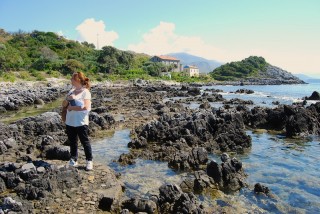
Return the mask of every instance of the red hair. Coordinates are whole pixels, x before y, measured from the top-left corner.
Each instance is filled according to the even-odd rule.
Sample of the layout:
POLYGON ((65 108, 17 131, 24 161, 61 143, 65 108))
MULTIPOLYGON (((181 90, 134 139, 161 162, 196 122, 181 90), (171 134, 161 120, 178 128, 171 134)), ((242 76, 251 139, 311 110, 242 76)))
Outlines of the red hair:
POLYGON ((85 76, 83 72, 75 72, 74 74, 73 72, 72 78, 76 81, 81 83, 85 88, 90 89, 91 85, 90 83, 90 79, 89 78, 85 76))

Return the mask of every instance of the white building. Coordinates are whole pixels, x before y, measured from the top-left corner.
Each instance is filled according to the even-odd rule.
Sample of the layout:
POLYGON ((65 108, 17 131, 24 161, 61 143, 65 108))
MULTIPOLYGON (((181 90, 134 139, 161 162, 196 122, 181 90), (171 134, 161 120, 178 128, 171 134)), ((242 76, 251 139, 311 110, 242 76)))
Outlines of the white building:
POLYGON ((199 68, 195 66, 189 65, 185 65, 187 66, 184 66, 183 72, 187 75, 191 77, 199 77, 199 68))
POLYGON ((173 71, 174 71, 178 72, 182 70, 181 67, 180 60, 170 56, 166 56, 162 55, 160 56, 155 56, 150 59, 150 61, 155 62, 160 62, 166 65, 173 65, 171 64, 175 65, 175 67, 173 71))

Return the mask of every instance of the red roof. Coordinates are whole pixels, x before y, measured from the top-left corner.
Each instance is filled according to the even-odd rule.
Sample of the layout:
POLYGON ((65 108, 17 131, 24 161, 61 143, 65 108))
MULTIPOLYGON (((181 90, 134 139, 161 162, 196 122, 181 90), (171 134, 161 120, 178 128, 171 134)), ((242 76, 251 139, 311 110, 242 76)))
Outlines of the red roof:
POLYGON ((163 60, 167 60, 176 61, 180 61, 180 60, 170 56, 160 55, 162 56, 156 56, 163 60))

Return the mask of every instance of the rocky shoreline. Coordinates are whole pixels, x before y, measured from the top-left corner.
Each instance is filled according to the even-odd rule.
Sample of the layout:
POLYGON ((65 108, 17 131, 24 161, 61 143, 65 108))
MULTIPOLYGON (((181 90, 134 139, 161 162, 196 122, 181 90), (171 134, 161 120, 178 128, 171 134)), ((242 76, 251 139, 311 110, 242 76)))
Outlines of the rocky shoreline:
MULTIPOLYGON (((167 184, 159 187, 159 195, 155 195, 147 199, 142 197, 127 198, 123 193, 125 186, 119 179, 119 175, 108 167, 95 162, 95 170, 88 172, 82 166, 76 168, 65 166, 70 156, 67 139, 59 113, 60 107, 37 116, 21 119, 9 124, 0 123, 0 207, 0 213, 14 212, 19 213, 95 213, 103 212, 120 213, 210 213, 214 210, 218 212, 237 212, 236 208, 218 206, 214 207, 205 207, 196 198, 195 194, 207 191, 233 192, 249 185, 245 181, 246 175, 241 162, 227 154, 229 152, 242 153, 251 148, 251 138, 245 133, 246 129, 261 129, 276 130, 289 137, 303 137, 320 134, 320 102, 306 107, 301 104, 291 105, 280 105, 273 109, 261 107, 248 108, 246 101, 234 100, 217 109, 210 106, 208 102, 227 101, 214 90, 201 92, 197 85, 169 85, 162 82, 149 84, 140 80, 139 82, 118 85, 109 83, 95 84, 92 88, 93 98, 89 129, 91 138, 101 137, 105 131, 123 128, 132 128, 132 141, 128 144, 130 152, 119 157, 118 162, 122 164, 134 164, 136 158, 163 161, 176 170, 193 172, 193 176, 179 184, 167 184), (191 109, 182 104, 194 101, 201 103, 200 109, 191 109), (218 164, 207 157, 211 153, 220 154, 222 163, 218 164), (162 101, 166 98, 185 97, 185 101, 162 101)), ((70 86, 64 83, 44 85, 30 85, 24 83, 15 87, 2 85, 5 90, 1 93, 0 106, 8 111, 16 110, 26 105, 42 105, 64 95, 70 86), (40 98, 44 103, 37 104, 40 98)), ((252 191, 271 197, 268 188, 259 183, 252 191)), ((249 91, 240 91, 236 93, 252 93, 249 91)))

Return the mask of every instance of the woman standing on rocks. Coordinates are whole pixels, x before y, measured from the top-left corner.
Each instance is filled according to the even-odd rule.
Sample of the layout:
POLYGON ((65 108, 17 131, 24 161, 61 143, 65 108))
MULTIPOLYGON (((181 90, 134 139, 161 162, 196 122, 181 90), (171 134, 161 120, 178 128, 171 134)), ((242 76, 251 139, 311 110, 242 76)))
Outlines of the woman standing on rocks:
POLYGON ((71 81, 73 88, 69 92, 67 96, 66 100, 63 101, 63 106, 67 107, 66 122, 65 120, 66 127, 66 131, 70 144, 70 148, 71 158, 69 162, 69 166, 77 166, 78 152, 78 137, 82 145, 83 145, 86 158, 86 170, 93 170, 92 151, 90 141, 88 135, 89 116, 89 112, 91 109, 91 94, 89 90, 90 88, 90 80, 81 72, 76 72, 71 76, 71 81))

